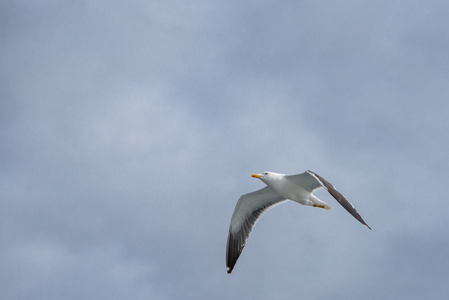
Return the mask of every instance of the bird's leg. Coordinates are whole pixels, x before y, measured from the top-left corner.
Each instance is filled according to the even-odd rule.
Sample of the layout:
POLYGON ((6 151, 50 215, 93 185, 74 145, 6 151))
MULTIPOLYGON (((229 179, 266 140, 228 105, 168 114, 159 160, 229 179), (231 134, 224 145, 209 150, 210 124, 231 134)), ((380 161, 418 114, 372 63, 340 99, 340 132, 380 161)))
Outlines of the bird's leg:
POLYGON ((314 204, 313 207, 318 207, 323 209, 326 207, 324 205, 320 205, 314 204))

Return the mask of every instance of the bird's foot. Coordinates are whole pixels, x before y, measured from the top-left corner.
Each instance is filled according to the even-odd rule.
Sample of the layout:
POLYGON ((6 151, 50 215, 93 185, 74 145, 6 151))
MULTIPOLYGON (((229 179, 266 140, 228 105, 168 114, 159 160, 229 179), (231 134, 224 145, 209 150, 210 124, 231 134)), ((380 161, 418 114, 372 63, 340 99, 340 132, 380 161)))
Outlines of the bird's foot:
POLYGON ((318 205, 314 204, 313 207, 318 207, 323 209, 326 207, 323 205, 318 205))

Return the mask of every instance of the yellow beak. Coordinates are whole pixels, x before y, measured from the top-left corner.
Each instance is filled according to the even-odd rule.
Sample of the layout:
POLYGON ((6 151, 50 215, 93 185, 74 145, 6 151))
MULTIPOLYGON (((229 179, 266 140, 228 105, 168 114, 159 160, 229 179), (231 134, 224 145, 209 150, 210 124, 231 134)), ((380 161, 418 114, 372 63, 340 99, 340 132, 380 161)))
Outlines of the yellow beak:
POLYGON ((252 174, 251 177, 257 178, 261 178, 261 175, 257 174, 252 174))

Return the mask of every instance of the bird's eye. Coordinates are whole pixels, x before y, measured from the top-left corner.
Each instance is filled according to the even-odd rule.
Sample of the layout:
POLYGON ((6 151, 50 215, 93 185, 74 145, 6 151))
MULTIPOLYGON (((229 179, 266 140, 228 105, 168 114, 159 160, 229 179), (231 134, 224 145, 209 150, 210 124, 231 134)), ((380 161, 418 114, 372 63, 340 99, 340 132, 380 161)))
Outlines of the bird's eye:
POLYGON ((264 175, 268 175, 267 171, 266 173, 265 171, 264 175))

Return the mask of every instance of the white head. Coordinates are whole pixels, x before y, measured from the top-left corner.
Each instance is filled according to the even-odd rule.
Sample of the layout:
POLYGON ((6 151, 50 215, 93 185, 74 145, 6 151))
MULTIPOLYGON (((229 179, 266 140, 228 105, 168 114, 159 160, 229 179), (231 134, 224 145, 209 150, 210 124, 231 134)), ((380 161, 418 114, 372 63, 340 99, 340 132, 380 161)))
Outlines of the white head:
POLYGON ((272 181, 277 179, 283 175, 281 174, 276 173, 272 172, 266 171, 264 173, 258 174, 253 174, 251 175, 252 177, 261 179, 263 182, 272 181))

